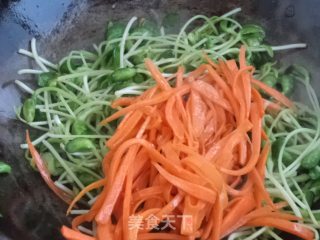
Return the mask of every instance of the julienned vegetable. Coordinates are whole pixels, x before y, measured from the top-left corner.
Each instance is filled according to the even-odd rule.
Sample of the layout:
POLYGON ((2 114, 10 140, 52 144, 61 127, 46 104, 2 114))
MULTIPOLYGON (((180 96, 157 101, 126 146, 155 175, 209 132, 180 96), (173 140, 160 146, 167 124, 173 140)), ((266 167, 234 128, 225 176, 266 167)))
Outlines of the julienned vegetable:
POLYGON ((41 158, 40 154, 37 151, 32 144, 29 136, 29 132, 27 130, 26 139, 27 143, 29 148, 29 150, 32 156, 32 159, 37 167, 41 175, 47 184, 54 193, 67 203, 69 203, 71 200, 71 196, 63 190, 56 186, 51 177, 47 167, 45 164, 45 163, 41 158))
MULTIPOLYGON (((36 165, 50 187, 67 202, 81 191, 75 202, 85 195, 82 199, 82 205, 87 202, 88 208, 72 210, 71 214, 81 214, 87 212, 89 207, 95 202, 102 186, 108 183, 108 179, 99 180, 104 176, 101 166, 101 159, 110 149, 105 146, 105 141, 113 135, 121 119, 101 127, 100 122, 115 112, 113 108, 132 104, 132 99, 125 96, 139 95, 154 85, 144 64, 144 58, 150 58, 159 67, 164 77, 169 77, 183 65, 187 74, 207 62, 217 64, 219 60, 237 59, 240 46, 246 45, 246 61, 255 67, 253 83, 265 98, 264 105, 268 110, 263 119, 263 126, 271 142, 272 153, 268 156, 265 187, 272 200, 288 202, 286 211, 298 217, 302 217, 309 228, 314 230, 316 240, 320 237, 315 229, 319 229, 319 210, 310 208, 320 197, 319 180, 319 166, 309 169, 301 167, 301 162, 316 149, 320 142, 320 116, 319 103, 311 86, 308 73, 303 67, 295 65, 284 68, 273 60, 274 51, 305 47, 305 44, 293 44, 281 46, 270 46, 265 43, 265 31, 258 25, 242 25, 230 17, 241 10, 236 9, 220 17, 215 16, 211 18, 201 15, 194 16, 183 26, 178 34, 167 34, 166 28, 158 27, 152 22, 132 18, 127 25, 115 22, 108 25, 105 40, 98 46, 94 45, 94 51, 73 51, 58 63, 54 64, 38 56, 35 38, 31 42, 31 52, 22 49, 18 52, 34 59, 41 69, 20 69, 19 74, 31 73, 37 75, 39 89, 33 90, 21 81, 16 81, 17 85, 32 95, 17 112, 18 118, 32 127, 40 130, 38 138, 21 146, 31 150, 31 155, 38 160, 33 162, 28 149, 25 157, 31 161, 32 166, 36 165), (282 95, 290 94, 298 83, 304 85, 310 100, 310 108, 300 103, 293 103, 282 95), (192 27, 194 21, 203 20, 204 24, 196 28, 192 27), (291 108, 282 108, 275 100, 283 103, 291 108), (123 97, 115 102, 118 97, 123 97)), ((229 235, 228 239, 280 239, 278 231, 270 227, 257 228, 253 227, 244 227, 229 235)), ((80 231, 95 234, 95 229, 88 229, 83 226, 79 226, 80 231)), ((76 238, 77 233, 64 228, 65 232, 76 238)), ((163 19, 163 25, 167 26, 169 20, 163 19)), ((173 87, 175 82, 169 81, 173 87)), ((162 233, 161 237, 169 237, 162 233)), ((145 234, 146 239, 151 236, 145 234)), ((94 239, 90 237, 81 239, 94 239)))
MULTIPOLYGON (((124 107, 100 123, 105 125, 122 116, 124 117, 113 136, 106 143, 110 151, 105 157, 102 167, 105 175, 104 182, 100 180, 89 186, 79 194, 69 207, 69 211, 82 196, 94 188, 103 187, 99 197, 87 213, 74 219, 72 225, 75 230, 80 224, 93 221, 96 227, 96 233, 90 239, 185 239, 194 238, 219 240, 244 227, 273 227, 307 240, 314 239, 314 232, 305 225, 296 222, 300 218, 282 209, 287 206, 287 202, 277 201, 273 202, 264 185, 267 158, 270 150, 270 141, 262 127, 262 121, 265 115, 264 99, 259 93, 253 84, 252 66, 246 66, 245 47, 240 50, 239 68, 235 60, 201 65, 194 71, 184 75, 184 71, 181 67, 176 74, 169 78, 164 78, 161 73, 150 60, 146 60, 146 65, 157 85, 144 92, 141 96, 116 100, 112 105, 124 107), (173 218, 182 217, 181 221, 171 221, 170 227, 153 232, 143 228, 149 224, 148 219, 153 216, 155 228, 163 221, 167 221, 168 214, 173 218), (138 227, 130 227, 130 222, 138 227)), ((68 240, 74 239, 83 240, 88 238, 87 234, 79 234, 63 226, 62 232, 68 240)), ((290 100, 278 93, 277 99, 281 95, 280 108, 289 104, 290 100)))

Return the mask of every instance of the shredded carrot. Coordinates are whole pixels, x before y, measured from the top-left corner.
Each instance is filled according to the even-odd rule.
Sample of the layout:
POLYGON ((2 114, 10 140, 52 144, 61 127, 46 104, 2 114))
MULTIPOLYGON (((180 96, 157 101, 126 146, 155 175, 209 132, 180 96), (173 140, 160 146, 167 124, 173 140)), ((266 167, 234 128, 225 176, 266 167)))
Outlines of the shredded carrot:
POLYGON ((68 228, 69 227, 63 226, 61 229, 61 233, 62 233, 64 237, 70 240, 96 240, 96 238, 88 236, 85 235, 81 233, 68 228))
POLYGON ((287 107, 292 107, 293 105, 292 101, 289 100, 286 96, 262 82, 253 78, 251 80, 252 84, 258 88, 263 90, 268 94, 274 98, 287 107))
POLYGON ((94 182, 83 189, 73 200, 69 206, 68 211, 67 209, 67 214, 69 214, 73 207, 86 193, 90 191, 98 188, 104 186, 105 182, 106 184, 106 179, 104 179, 94 182))
POLYGON ((151 60, 146 60, 146 67, 157 84, 137 97, 127 97, 116 100, 112 105, 119 110, 100 123, 104 125, 122 116, 124 117, 113 136, 106 143, 110 150, 103 161, 103 169, 106 177, 83 190, 73 202, 70 207, 88 191, 103 186, 103 190, 89 212, 76 218, 73 222, 74 229, 84 222, 94 222, 96 226, 96 235, 88 238, 81 233, 64 227, 61 232, 68 240, 98 240, 121 239, 125 240, 180 239, 208 239, 219 240, 243 226, 266 226, 273 227, 305 239, 313 239, 314 233, 301 223, 295 223, 300 219, 281 210, 287 203, 273 203, 264 185, 266 161, 270 150, 270 142, 262 127, 262 119, 269 109, 264 107, 267 100, 262 98, 258 89, 264 90, 273 99, 267 103, 273 108, 292 107, 292 102, 280 93, 253 78, 254 67, 247 65, 245 48, 241 46, 238 63, 234 60, 213 62, 206 56, 208 64, 204 64, 186 76, 182 67, 173 77, 165 78, 151 60), (174 79, 176 84, 169 84, 174 79))
POLYGON ((40 155, 35 148, 32 143, 30 139, 29 131, 26 131, 26 141, 28 145, 29 150, 32 156, 33 161, 35 162, 36 166, 40 173, 42 177, 51 190, 60 198, 64 201, 69 204, 71 203, 71 195, 65 192, 61 189, 56 186, 51 178, 49 171, 44 161, 42 160, 40 155))
POLYGON ((275 218, 269 217, 260 217, 249 222, 245 225, 252 226, 265 226, 274 227, 278 229, 292 234, 293 235, 297 236, 305 240, 313 240, 314 238, 314 233, 309 229, 305 227, 301 224, 292 222, 284 219, 279 219, 275 220, 275 218))

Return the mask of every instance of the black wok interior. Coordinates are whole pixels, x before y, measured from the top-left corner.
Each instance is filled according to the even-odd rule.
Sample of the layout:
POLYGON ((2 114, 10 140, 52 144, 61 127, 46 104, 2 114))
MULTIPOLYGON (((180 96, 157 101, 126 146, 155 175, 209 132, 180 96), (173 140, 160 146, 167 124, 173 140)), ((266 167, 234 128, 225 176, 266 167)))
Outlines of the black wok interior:
MULTIPOLYGON (((53 0, 49 1, 37 0, 0 0, 0 151, 0 159, 10 164, 13 169, 12 174, 0 176, 0 212, 3 216, 0 220, 0 239, 25 240, 49 240, 62 239, 59 233, 59 229, 62 224, 68 224, 69 220, 65 215, 66 205, 51 193, 47 188, 39 175, 31 169, 25 160, 18 144, 23 143, 26 126, 15 120, 14 107, 20 104, 23 94, 14 84, 13 80, 23 78, 16 73, 21 68, 31 67, 33 63, 17 54, 18 48, 28 48, 29 40, 35 36, 38 41, 38 50, 40 54, 53 61, 58 60, 72 49, 90 49, 93 43, 98 43, 103 39, 104 29, 107 21, 113 19, 127 20, 133 16, 148 17, 156 20, 168 12, 179 12, 182 22, 194 14, 221 14, 236 7, 242 7, 243 11, 238 17, 246 22, 259 22, 266 27, 269 42, 273 44, 282 44, 298 42, 306 42, 309 47, 305 50, 294 50, 279 54, 278 58, 286 62, 296 62, 307 66, 312 72, 314 86, 320 90, 320 75, 317 69, 320 59, 320 2, 316 0, 246 0, 242 1, 236 0, 227 1, 217 0, 120 0, 53 0)), ((300 99, 305 98, 297 89, 295 96, 300 99)), ((23 76, 25 80, 32 84, 32 76, 23 76)))

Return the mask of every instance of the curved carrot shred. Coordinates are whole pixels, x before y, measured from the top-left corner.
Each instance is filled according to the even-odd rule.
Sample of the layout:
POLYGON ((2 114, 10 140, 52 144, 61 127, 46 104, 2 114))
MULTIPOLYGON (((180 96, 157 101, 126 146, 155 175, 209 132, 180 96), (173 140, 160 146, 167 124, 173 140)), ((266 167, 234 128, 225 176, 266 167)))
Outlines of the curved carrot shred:
POLYGON ((120 194, 129 168, 132 164, 134 160, 134 156, 136 153, 138 149, 138 147, 134 146, 130 148, 127 147, 128 144, 130 147, 131 142, 127 142, 129 143, 126 145, 122 145, 122 147, 118 153, 119 157, 124 153, 128 148, 128 151, 125 155, 125 157, 123 163, 118 171, 119 173, 116 177, 113 182, 108 182, 110 187, 110 185, 114 186, 109 188, 111 189, 109 192, 97 216, 96 215, 96 220, 98 223, 105 224, 111 221, 111 217, 113 210, 113 209, 120 194))
POLYGON ((244 45, 243 44, 240 48, 239 55, 239 60, 240 68, 242 68, 246 67, 246 57, 245 52, 246 54, 246 49, 244 45))
POLYGON ((107 180, 106 179, 102 179, 92 183, 84 188, 72 201, 69 206, 68 210, 67 211, 67 215, 68 215, 76 203, 88 192, 101 187, 105 184, 107 180))
POLYGON ((113 100, 111 107, 114 108, 120 107, 127 106, 133 103, 134 99, 135 98, 129 97, 123 97, 118 99, 114 101, 113 100))
POLYGON ((155 164, 156 169, 158 170, 161 175, 165 177, 165 179, 175 186, 179 188, 194 197, 207 202, 214 203, 216 199, 216 193, 202 186, 197 186, 197 185, 178 178, 172 175, 167 172, 161 167, 159 165, 155 164))
POLYGON ((142 233, 144 234, 139 234, 138 239, 141 240, 173 240, 171 239, 180 240, 187 240, 191 239, 187 236, 182 236, 178 234, 168 233, 142 233))
POLYGON ((68 240, 96 240, 96 238, 88 236, 79 232, 73 230, 65 226, 64 225, 61 229, 61 232, 64 237, 68 240))
POLYGON ((118 118, 127 113, 138 109, 144 106, 149 105, 153 105, 161 103, 165 101, 170 97, 178 92, 186 93, 189 89, 189 86, 183 86, 183 87, 179 89, 169 90, 162 93, 158 95, 152 99, 141 101, 136 102, 126 108, 120 110, 114 114, 104 120, 100 122, 100 125, 104 125, 118 118))
POLYGON ((312 231, 301 224, 292 222, 287 220, 269 217, 261 217, 250 221, 245 225, 250 226, 265 226, 274 227, 278 229, 289 233, 299 237, 305 240, 313 240, 314 238, 314 234, 312 231))
POLYGON ((164 90, 168 90, 172 88, 171 87, 168 82, 162 75, 162 74, 159 70, 154 64, 151 59, 146 59, 145 62, 146 67, 150 72, 152 76, 153 76, 155 81, 157 82, 158 86, 164 90))
POLYGON ((251 80, 254 86, 255 86, 264 91, 272 97, 274 98, 287 107, 293 107, 293 102, 289 100, 286 96, 274 89, 270 87, 264 83, 258 80, 252 78, 251 80))
POLYGON ((69 194, 65 192, 56 186, 51 178, 49 171, 43 160, 42 160, 40 155, 35 148, 32 143, 30 139, 29 131, 26 131, 26 141, 33 160, 42 177, 46 183, 49 187, 57 196, 68 204, 72 203, 71 202, 72 196, 69 194))
MULTIPOLYGON (((128 223, 131 212, 130 210, 130 206, 132 199, 132 194, 133 176, 133 166, 131 166, 128 171, 128 173, 126 179, 126 184, 124 192, 124 196, 122 212, 122 216, 123 226, 124 226, 128 223)), ((128 228, 123 228, 122 233, 123 239, 126 240, 130 240, 128 228)))
POLYGON ((236 198, 237 202, 232 206, 231 204, 228 211, 225 215, 223 219, 222 225, 221 236, 223 237, 229 234, 236 229, 234 227, 237 222, 256 207, 255 202, 254 196, 250 193, 249 193, 240 198, 236 198))
POLYGON ((253 106, 251 109, 251 120, 253 125, 252 134, 252 140, 253 152, 249 161, 246 166, 240 169, 236 170, 231 170, 223 168, 221 171, 227 174, 237 176, 246 174, 252 171, 255 167, 258 161, 260 153, 261 141, 262 121, 262 120, 258 113, 257 106, 256 104, 253 104, 253 106))
POLYGON ((169 78, 165 78, 151 60, 146 60, 146 66, 155 82, 155 86, 147 90, 138 97, 122 98, 115 101, 112 107, 123 107, 99 124, 103 125, 124 115, 115 133, 106 144, 110 150, 103 160, 103 170, 106 177, 84 189, 74 200, 70 208, 89 190, 103 186, 102 191, 88 213, 75 218, 72 224, 73 230, 64 228, 62 233, 71 240, 94 240, 95 236, 87 238, 76 229, 83 222, 96 222, 97 239, 125 240, 178 239, 212 239, 219 240, 243 226, 267 226, 274 227, 305 239, 313 239, 313 233, 305 225, 294 222, 302 219, 282 211, 287 202, 273 203, 264 185, 266 163, 270 149, 270 142, 262 127, 262 120, 266 111, 266 101, 256 89, 260 89, 274 98, 267 103, 273 108, 292 107, 292 102, 280 93, 252 78, 254 69, 246 64, 245 47, 240 47, 239 64, 234 60, 213 62, 206 56, 208 64, 203 64, 186 76, 182 67, 169 78), (173 78, 177 83, 172 87, 169 83, 173 78), (169 222, 169 216, 174 218, 173 222, 169 222), (153 226, 148 225, 151 218, 153 226), (133 229, 132 224, 139 225, 133 229))

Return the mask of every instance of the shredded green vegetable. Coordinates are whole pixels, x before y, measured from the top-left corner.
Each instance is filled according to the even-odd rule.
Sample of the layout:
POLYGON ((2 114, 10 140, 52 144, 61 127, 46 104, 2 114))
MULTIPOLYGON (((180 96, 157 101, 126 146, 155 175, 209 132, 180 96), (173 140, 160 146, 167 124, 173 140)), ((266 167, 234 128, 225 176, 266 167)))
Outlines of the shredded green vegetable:
MULTIPOLYGON (((34 74, 37 78, 38 88, 34 90, 21 81, 16 80, 17 85, 31 95, 22 106, 16 109, 17 117, 31 127, 39 130, 39 135, 33 141, 47 165, 50 172, 55 178, 55 184, 67 192, 75 195, 87 185, 102 177, 101 162, 108 150, 105 146, 105 142, 115 131, 118 123, 112 123, 103 128, 97 124, 115 111, 109 106, 113 100, 124 95, 139 95, 153 84, 144 66, 144 58, 151 58, 167 77, 176 71, 179 66, 183 65, 188 73, 205 62, 204 53, 213 60, 238 58, 239 46, 244 44, 247 48, 247 61, 256 67, 256 78, 288 95, 292 93, 297 83, 303 84, 309 96, 310 107, 297 102, 295 109, 284 109, 277 116, 267 115, 264 120, 264 127, 272 142, 272 153, 268 159, 266 185, 269 192, 275 201, 286 200, 289 205, 287 210, 300 217, 316 232, 316 239, 319 239, 317 231, 319 229, 320 211, 312 208, 313 204, 319 200, 320 194, 320 109, 318 99, 310 84, 309 76, 306 70, 299 66, 293 66, 286 69, 280 68, 273 58, 274 51, 306 47, 304 43, 279 46, 269 46, 265 41, 265 32, 259 25, 242 25, 232 17, 242 9, 238 8, 219 17, 215 16, 210 18, 202 15, 194 16, 183 26, 178 34, 166 34, 166 27, 171 20, 177 18, 171 14, 163 22, 163 26, 157 26, 152 22, 134 17, 126 24, 116 22, 108 24, 105 39, 99 46, 94 45, 94 51, 73 51, 56 65, 38 55, 34 38, 31 42, 31 51, 19 49, 19 53, 34 59, 40 69, 21 69, 18 74, 34 74), (195 27, 195 22, 203 20, 203 25, 195 27)), ((278 231, 265 227, 263 228, 243 228, 229 236, 228 240, 261 239, 282 239, 278 231)), ((94 202, 98 192, 87 193, 88 206, 94 202)), ((87 209, 73 210, 72 214, 84 214, 87 209)), ((26 149, 26 158, 31 161, 26 144, 21 144, 22 148, 26 149)))

